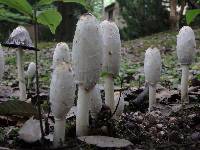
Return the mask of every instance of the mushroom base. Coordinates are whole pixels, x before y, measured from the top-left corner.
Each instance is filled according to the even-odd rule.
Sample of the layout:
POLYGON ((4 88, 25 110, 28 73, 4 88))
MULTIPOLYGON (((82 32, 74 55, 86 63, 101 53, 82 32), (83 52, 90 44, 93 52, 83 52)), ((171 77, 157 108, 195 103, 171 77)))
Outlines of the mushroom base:
POLYGON ((16 53, 17 53, 17 61, 18 75, 19 85, 20 95, 20 99, 21 101, 25 101, 26 99, 26 91, 25 78, 23 64, 23 51, 22 49, 18 49, 16 53))
POLYGON ((105 90, 105 104, 110 108, 112 113, 114 112, 115 108, 114 93, 114 83, 113 76, 111 75, 107 75, 104 80, 105 80, 104 86, 105 90))
POLYGON ((187 103, 189 103, 188 90, 188 85, 189 71, 189 66, 187 65, 182 65, 182 71, 181 86, 181 102, 183 105, 187 103))
POLYGON ((149 110, 150 112, 153 108, 154 107, 152 106, 156 104, 156 85, 149 85, 149 110))
POLYGON ((88 134, 89 126, 89 105, 90 95, 92 94, 90 94, 92 90, 89 90, 89 91, 85 89, 82 85, 79 85, 78 96, 77 104, 77 108, 76 125, 76 135, 79 136, 86 136, 88 134))
POLYGON ((66 121, 65 123, 65 118, 61 119, 55 118, 54 132, 54 136, 53 141, 54 147, 59 147, 63 146, 65 139, 65 125, 66 121))

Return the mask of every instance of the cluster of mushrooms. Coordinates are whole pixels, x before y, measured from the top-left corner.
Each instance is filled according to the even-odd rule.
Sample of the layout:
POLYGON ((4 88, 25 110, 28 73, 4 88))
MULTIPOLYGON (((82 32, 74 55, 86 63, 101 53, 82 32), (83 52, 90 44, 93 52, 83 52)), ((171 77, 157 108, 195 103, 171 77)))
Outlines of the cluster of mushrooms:
MULTIPOLYGON (((176 46, 177 52, 178 60, 181 65, 182 69, 181 88, 181 102, 183 106, 188 103, 189 103, 188 90, 188 86, 189 68, 194 58, 196 48, 195 35, 192 29, 188 26, 183 26, 185 27, 182 27, 177 36, 177 48, 176 46)), ((149 86, 149 111, 151 111, 156 103, 156 83, 160 80, 161 68, 161 58, 159 50, 156 48, 148 48, 145 54, 144 67, 144 69, 145 79, 149 86)))
MULTIPOLYGON (((95 17, 91 14, 84 14, 78 21, 73 42, 72 53, 72 59, 71 57, 69 48, 67 44, 63 42, 57 44, 53 56, 53 70, 50 88, 50 96, 51 110, 55 119, 53 143, 55 147, 59 147, 65 140, 65 131, 66 115, 74 104, 76 84, 78 87, 78 94, 76 120, 76 136, 83 136, 88 135, 89 125, 89 114, 95 118, 100 111, 102 106, 102 101, 99 87, 97 83, 100 77, 100 73, 104 71, 105 104, 110 108, 112 113, 116 111, 114 118, 116 118, 122 114, 124 106, 124 101, 119 98, 115 98, 114 89, 114 78, 118 75, 120 66, 120 58, 121 42, 118 28, 114 22, 106 21, 99 23, 95 17), (119 104, 119 109, 115 110, 118 102, 119 104)), ((177 37, 177 51, 178 59, 182 67, 181 92, 181 99, 183 104, 188 103, 189 102, 188 93, 188 80, 189 66, 192 62, 194 56, 196 43, 195 42, 195 36, 193 30, 189 27, 185 26, 180 31, 177 37)), ((161 58, 159 50, 156 48, 148 48, 145 54, 144 65, 144 69, 145 79, 149 86, 149 111, 151 111, 156 103, 156 83, 160 80, 161 68, 161 58)), ((24 79, 26 75, 28 79, 28 87, 31 81, 34 76, 36 69, 35 63, 31 62, 26 72, 23 71, 23 63, 22 58, 23 54, 23 50, 17 50, 17 60, 20 95, 20 100, 26 100, 26 88, 24 79)), ((0 46, 0 77, 2 77, 4 68, 4 60, 2 48, 0 46)), ((12 37, 17 30, 23 33, 27 34, 25 27, 18 27, 13 32, 12 37)), ((28 34, 28 40, 22 39, 23 42, 30 41, 28 34)))
MULTIPOLYGON (((58 43, 54 52, 53 59, 53 70, 51 83, 50 88, 50 95, 51 109, 54 116, 55 117, 54 146, 57 147, 62 143, 64 143, 65 127, 65 118, 67 113, 74 104, 75 90, 75 85, 78 84, 78 98, 77 102, 76 125, 76 135, 81 136, 88 135, 89 125, 89 114, 91 114, 91 117, 96 118, 102 107, 102 102, 101 95, 99 87, 97 83, 99 79, 101 70, 102 71, 106 72, 105 79, 105 103, 110 107, 112 112, 114 111, 116 103, 114 99, 114 77, 119 73, 121 43, 119 31, 115 23, 114 22, 104 21, 100 24, 94 16, 90 14, 86 14, 82 16, 78 22, 73 42, 72 55, 72 62, 70 59, 70 54, 69 49, 66 43, 58 43)), ((122 109, 121 113, 124 111, 122 109)))

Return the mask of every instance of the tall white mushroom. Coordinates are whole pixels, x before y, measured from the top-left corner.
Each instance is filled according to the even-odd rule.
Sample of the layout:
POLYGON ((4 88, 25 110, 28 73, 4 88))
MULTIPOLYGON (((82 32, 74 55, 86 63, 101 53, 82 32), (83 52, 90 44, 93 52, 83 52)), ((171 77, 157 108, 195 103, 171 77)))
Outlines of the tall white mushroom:
POLYGON ((0 81, 2 79, 4 71, 5 60, 4 59, 4 54, 1 44, 0 45, 0 81))
POLYGON ((183 26, 185 27, 182 27, 177 36, 177 51, 178 61, 180 62, 182 69, 181 87, 181 100, 183 104, 185 103, 189 103, 188 90, 188 84, 189 68, 189 64, 190 66, 192 62, 195 54, 196 43, 195 40, 195 35, 192 29, 188 26, 183 26))
POLYGON ((25 73, 28 80, 27 87, 29 90, 31 82, 34 76, 35 76, 36 70, 36 64, 33 62, 32 61, 29 65, 27 70, 26 73, 25 73))
POLYGON ((117 74, 118 76, 120 65, 120 58, 121 42, 120 37, 119 30, 117 26, 114 22, 107 21, 105 20, 100 24, 101 26, 102 35, 103 39, 103 72, 105 72, 105 85, 104 83, 105 91, 105 102, 107 106, 109 106, 112 112, 115 110, 114 93, 114 78, 117 74))
POLYGON ((64 143, 65 137, 65 119, 66 115, 74 103, 75 93, 75 86, 71 65, 64 62, 61 62, 61 63, 57 65, 53 72, 52 77, 50 88, 50 97, 51 109, 54 116, 55 121, 54 130, 54 146, 57 147, 64 143))
POLYGON ((78 95, 77 105, 76 128, 76 132, 77 136, 83 136, 88 134, 89 120, 89 101, 91 94, 92 91, 96 84, 99 79, 99 75, 102 67, 102 39, 101 35, 99 22, 97 20, 92 14, 86 14, 82 16, 81 16, 77 24, 75 35, 73 40, 72 57, 73 70, 75 74, 75 79, 79 86, 78 95))
POLYGON ((53 64, 52 68, 55 69, 56 65, 60 63, 61 62, 63 62, 70 63, 70 59, 69 48, 67 44, 63 42, 61 42, 57 44, 53 55, 53 64))
POLYGON ((160 80, 161 68, 161 58, 159 50, 156 48, 149 48, 146 50, 144 62, 144 67, 145 79, 149 86, 149 111, 153 110, 152 109, 152 107, 156 102, 156 85, 159 80, 160 80))
MULTIPOLYGON (((17 45, 29 47, 34 47, 31 45, 33 45, 29 34, 27 30, 22 26, 19 26, 15 29, 14 29, 6 43, 13 44, 13 45, 17 45)), ((25 79, 23 63, 23 52, 22 48, 18 48, 16 52, 17 54, 17 60, 18 76, 19 83, 20 95, 20 100, 25 101, 26 99, 26 92, 25 79)))

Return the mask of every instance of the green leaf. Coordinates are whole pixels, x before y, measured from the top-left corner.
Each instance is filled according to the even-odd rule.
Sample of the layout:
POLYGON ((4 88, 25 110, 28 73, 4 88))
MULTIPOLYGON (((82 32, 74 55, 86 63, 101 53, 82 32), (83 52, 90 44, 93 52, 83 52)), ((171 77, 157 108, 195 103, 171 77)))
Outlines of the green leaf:
POLYGON ((28 0, 0 0, 0 3, 3 4, 7 5, 8 7, 13 8, 24 14, 28 16, 32 16, 32 6, 26 1, 28 0))
POLYGON ((30 17, 22 15, 18 13, 15 13, 11 12, 8 10, 1 8, 0 9, 0 21, 6 21, 14 23, 21 24, 21 25, 29 23, 31 19, 30 17))
POLYGON ((86 6, 86 0, 58 0, 56 1, 61 1, 66 3, 71 2, 77 3, 82 5, 85 6, 86 6))
POLYGON ((188 25, 192 22, 193 22, 196 17, 200 14, 200 9, 195 9, 191 10, 188 10, 186 13, 186 20, 188 25))
POLYGON ((67 3, 72 2, 80 4, 84 6, 86 6, 86 0, 40 0, 38 4, 39 6, 44 5, 48 5, 52 3, 57 1, 58 2, 62 2, 67 3))
POLYGON ((48 5, 54 2, 56 0, 41 0, 38 2, 38 6, 47 5, 48 5))
POLYGON ((106 72, 101 72, 100 76, 104 78, 105 77, 110 75, 110 73, 106 72))
POLYGON ((62 19, 62 17, 60 13, 55 9, 46 9, 48 10, 41 11, 37 17, 37 22, 43 25, 44 25, 48 26, 52 33, 55 34, 55 32, 57 27, 60 23, 62 19))

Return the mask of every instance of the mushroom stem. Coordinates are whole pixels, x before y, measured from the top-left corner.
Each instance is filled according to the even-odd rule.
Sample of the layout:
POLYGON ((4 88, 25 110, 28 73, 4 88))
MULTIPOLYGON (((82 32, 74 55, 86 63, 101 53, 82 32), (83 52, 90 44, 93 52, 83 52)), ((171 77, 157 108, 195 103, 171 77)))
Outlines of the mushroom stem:
POLYGON ((115 108, 114 93, 114 83, 113 76, 111 75, 107 75, 105 78, 105 85, 104 83, 105 89, 105 104, 110 108, 112 113, 114 112, 115 108))
POLYGON ((76 132, 77 136, 84 136, 88 134, 89 122, 89 108, 90 92, 92 90, 88 91, 82 86, 84 85, 79 85, 78 96, 77 104, 77 108, 76 125, 76 132))
POLYGON ((22 49, 18 49, 16 53, 17 53, 17 61, 18 75, 19 85, 20 95, 20 99, 21 101, 25 101, 26 99, 26 91, 25 78, 23 66, 23 51, 22 49))
POLYGON ((182 104, 189 103, 188 90, 188 84, 189 70, 189 66, 187 65, 182 65, 182 71, 181 86, 181 100, 182 104))
POLYGON ((149 111, 151 111, 153 106, 156 102, 156 85, 149 85, 149 111))
POLYGON ((32 78, 28 77, 27 84, 27 89, 30 89, 31 79, 32 78))
POLYGON ((64 144, 65 138, 65 118, 61 119, 55 118, 54 133, 54 137, 53 141, 54 147, 57 147, 62 146, 63 142, 64 144))

